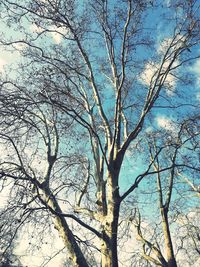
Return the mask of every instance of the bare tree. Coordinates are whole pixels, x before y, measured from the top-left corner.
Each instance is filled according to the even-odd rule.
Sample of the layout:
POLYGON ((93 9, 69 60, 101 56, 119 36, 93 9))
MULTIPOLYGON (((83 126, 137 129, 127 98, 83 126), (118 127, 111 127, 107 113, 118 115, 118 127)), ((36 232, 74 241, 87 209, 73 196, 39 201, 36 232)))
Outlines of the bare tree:
MULTIPOLYGON (((156 224, 152 237, 149 230, 147 238, 143 235, 141 215, 139 211, 135 215, 134 221, 137 231, 138 238, 143 244, 143 257, 158 266, 177 266, 177 261, 175 256, 180 248, 176 246, 177 240, 181 243, 182 236, 177 234, 175 244, 172 239, 173 232, 170 228, 170 224, 174 223, 178 220, 179 214, 184 217, 185 216, 183 210, 189 213, 188 205, 190 201, 184 197, 184 191, 187 193, 191 186, 191 182, 186 181, 189 188, 180 183, 185 181, 185 179, 180 181, 179 178, 184 177, 184 173, 190 173, 191 177, 197 177, 199 172, 198 161, 198 153, 195 151, 199 145, 199 131, 197 131, 198 125, 198 117, 194 117, 189 119, 186 119, 180 123, 176 123, 176 127, 169 126, 168 133, 154 132, 149 133, 148 143, 150 156, 150 160, 153 164, 156 175, 157 193, 153 185, 149 190, 157 194, 158 204, 161 220, 157 220, 161 222, 163 239, 159 240, 155 237, 159 236, 157 228, 159 229, 159 225, 156 224), (177 190, 178 193, 173 192, 177 190), (155 161, 155 155, 157 156, 155 161), (162 244, 164 239, 164 245, 162 244), (174 244, 176 247, 174 250, 174 244)), ((191 227, 191 232, 193 232, 193 239, 198 242, 198 238, 194 238, 198 231, 192 231, 195 227, 191 227)), ((194 183, 197 184, 197 179, 193 179, 194 183)), ((188 236, 185 240, 189 240, 189 231, 188 236)), ((194 240, 194 245, 196 244, 194 240)))
MULTIPOLYGON (((0 101, 1 105, 1 145, 10 152, 1 158, 1 182, 11 181, 10 204, 14 209, 16 202, 20 217, 20 222, 24 218, 32 219, 34 213, 36 222, 40 223, 38 216, 45 216, 53 222, 68 251, 68 257, 74 266, 91 266, 86 256, 91 254, 89 249, 100 257, 101 266, 119 266, 118 251, 119 242, 118 229, 123 216, 120 212, 121 205, 150 173, 160 173, 158 162, 159 150, 152 154, 151 162, 142 168, 141 173, 132 178, 126 190, 119 190, 125 183, 121 167, 126 163, 125 157, 130 150, 136 151, 150 123, 156 128, 154 120, 156 115, 155 108, 167 109, 183 116, 187 112, 192 113, 196 106, 195 98, 193 105, 184 96, 182 91, 190 87, 191 78, 184 68, 191 66, 192 62, 199 57, 198 50, 199 40, 199 1, 175 1, 169 6, 156 1, 139 1, 131 0, 119 2, 102 0, 81 2, 68 0, 30 0, 23 2, 16 0, 1 0, 1 19, 14 31, 18 31, 15 37, 5 33, 1 37, 1 43, 5 48, 18 50, 24 60, 12 74, 2 77, 0 101), (157 39, 158 29, 151 21, 155 11, 158 18, 156 24, 161 20, 168 23, 168 28, 158 47, 157 39), (189 109, 181 109, 189 105, 189 109)), ((167 223, 166 214, 167 209, 163 209, 163 226, 167 223)), ((174 161, 167 169, 174 175, 174 161)), ((176 266, 175 261, 166 266, 176 266)), ((147 148, 142 151, 144 159, 147 148)), ((137 160, 135 153, 133 160, 137 160)), ((169 207, 170 199, 166 203, 169 207)))

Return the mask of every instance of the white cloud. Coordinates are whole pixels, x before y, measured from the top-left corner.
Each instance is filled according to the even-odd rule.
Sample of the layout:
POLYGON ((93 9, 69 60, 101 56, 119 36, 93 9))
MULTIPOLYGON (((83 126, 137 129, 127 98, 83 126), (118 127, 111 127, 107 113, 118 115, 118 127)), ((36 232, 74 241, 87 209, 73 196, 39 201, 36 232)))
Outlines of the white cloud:
MULTIPOLYGON (((158 58, 159 57, 163 58, 163 57, 167 52, 167 58, 164 63, 161 70, 161 74, 164 74, 167 69, 169 68, 171 69, 177 67, 180 63, 178 59, 173 62, 172 66, 170 66, 171 63, 174 57, 174 52, 178 49, 182 47, 186 46, 184 39, 185 37, 181 35, 177 35, 174 39, 167 37, 162 39, 159 43, 157 49, 158 58)), ((148 86, 153 85, 157 77, 157 75, 160 69, 161 63, 153 62, 154 61, 151 61, 147 62, 141 75, 140 80, 143 84, 148 85, 148 86)), ((170 71, 167 76, 164 83, 165 89, 168 96, 173 96, 176 88, 176 79, 172 71, 170 71)), ((195 67, 197 68, 200 74, 200 59, 199 62, 199 66, 195 67)), ((160 75, 160 79, 164 76, 160 75)))
POLYGON ((7 63, 4 59, 0 58, 0 71, 1 73, 4 69, 4 67, 7 63))
POLYGON ((193 66, 190 69, 190 70, 195 76, 196 77, 196 81, 195 81, 198 92, 196 94, 196 100, 200 101, 200 59, 197 59, 193 66))
POLYGON ((40 33, 45 30, 41 28, 41 27, 34 23, 34 25, 33 23, 30 27, 31 32, 39 34, 40 33))
POLYGON ((164 1, 166 5, 166 6, 170 6, 171 2, 171 0, 166 0, 164 1))
POLYGON ((56 44, 60 44, 63 38, 63 34, 64 35, 68 34, 68 30, 66 28, 62 27, 55 27, 48 29, 51 31, 51 35, 53 39, 56 44))
POLYGON ((40 2, 44 3, 48 3, 48 0, 40 0, 40 2))
MULTIPOLYGON (((170 67, 170 69, 175 67, 179 65, 179 63, 178 58, 171 66, 170 65, 173 59, 174 55, 174 51, 178 48, 184 45, 184 37, 180 35, 177 35, 175 39, 169 38, 165 38, 160 41, 157 48, 157 52, 158 56, 162 58, 169 48, 170 47, 171 47, 167 54, 169 54, 162 67, 161 72, 161 73, 165 73, 166 70, 170 67)), ((150 61, 146 63, 140 79, 144 85, 153 85, 157 77, 157 75, 160 69, 161 63, 153 62, 154 61, 150 61)), ((176 85, 176 79, 174 75, 173 75, 171 71, 167 76, 164 83, 165 89, 168 96, 173 96, 176 85)))
POLYGON ((150 126, 146 128, 145 131, 147 133, 152 133, 153 131, 154 130, 152 126, 150 126))
POLYGON ((198 59, 195 64, 194 64, 192 68, 193 72, 194 72, 200 76, 200 59, 198 59))
POLYGON ((52 37, 54 41, 56 44, 60 44, 62 40, 62 36, 57 32, 51 32, 52 37))
MULTIPOLYGON (((153 85, 157 77, 158 72, 160 67, 160 64, 152 62, 148 62, 145 66, 145 67, 140 77, 140 81, 145 85, 149 85, 147 86, 153 85)), ((166 92, 168 96, 173 96, 176 84, 176 80, 174 76, 173 75, 169 73, 166 78, 165 82, 164 83, 166 92)), ((162 74, 167 69, 170 63, 171 62, 167 61, 163 64, 162 70, 162 74)), ((178 61, 174 63, 174 67, 175 66, 179 64, 178 61)))
POLYGON ((159 127, 171 132, 176 132, 176 126, 174 122, 170 119, 164 116, 157 116, 156 120, 158 127, 159 127))
POLYGON ((3 181, 5 182, 1 181, 3 182, 0 184, 1 191, 0 192, 0 209, 6 208, 4 207, 7 205, 7 201, 9 200, 10 191, 12 187, 12 184, 7 181, 3 181))
POLYGON ((60 267, 63 266, 63 260, 65 255, 61 252, 57 256, 53 257, 51 261, 47 261, 60 250, 62 250, 63 246, 63 242, 61 238, 59 236, 57 230, 54 229, 54 227, 51 227, 51 233, 49 233, 48 237, 47 235, 43 237, 43 243, 38 246, 39 251, 33 251, 27 255, 27 251, 30 246, 30 242, 34 245, 38 241, 37 238, 37 234, 41 232, 41 231, 45 231, 41 226, 37 225, 37 229, 35 229, 33 225, 29 223, 21 229, 20 236, 18 243, 14 251, 19 256, 23 266, 28 266, 32 267, 41 266, 52 267, 56 266, 60 267), (34 236, 31 239, 30 236, 34 236), (36 239, 35 236, 35 232, 36 234, 36 239))
POLYGON ((23 50, 28 46, 24 43, 17 43, 13 44, 13 47, 18 50, 21 51, 23 50))
POLYGON ((185 38, 186 37, 180 34, 178 34, 172 38, 170 37, 166 37, 161 40, 158 44, 157 53, 161 55, 164 55, 167 51, 168 49, 168 57, 171 53, 170 59, 171 58, 174 56, 173 52, 180 48, 184 48, 187 47, 187 42, 185 38))
POLYGON ((149 63, 146 63, 145 67, 141 75, 140 80, 141 80, 143 84, 147 85, 151 85, 149 84, 155 79, 153 79, 155 74, 157 70, 158 65, 156 65, 156 64, 152 62, 147 62, 149 63))
POLYGON ((172 39, 173 38, 165 38, 158 44, 157 53, 162 55, 163 54, 166 52, 167 48, 171 45, 172 39))
MULTIPOLYGON (((48 32, 49 33, 56 44, 60 44, 63 38, 63 35, 65 35, 69 34, 69 32, 66 28, 62 27, 59 27, 53 26, 48 28, 47 27, 46 32, 48 32)), ((35 23, 30 26, 30 28, 31 32, 36 33, 38 34, 43 32, 44 31, 46 30, 36 24, 35 23)))
MULTIPOLYGON (((197 59, 197 60, 194 65, 190 68, 190 71, 195 74, 197 81, 196 79, 196 84, 200 89, 200 59, 197 59)), ((200 96, 200 91, 197 95, 198 100, 200 96)))

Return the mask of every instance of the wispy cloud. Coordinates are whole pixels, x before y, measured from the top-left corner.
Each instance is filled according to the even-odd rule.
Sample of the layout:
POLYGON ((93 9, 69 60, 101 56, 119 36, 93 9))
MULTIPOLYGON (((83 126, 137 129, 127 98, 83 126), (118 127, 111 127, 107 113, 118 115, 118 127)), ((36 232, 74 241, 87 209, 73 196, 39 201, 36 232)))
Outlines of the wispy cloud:
POLYGON ((4 59, 0 58, 0 72, 3 72, 4 68, 4 67, 7 63, 4 59))
MULTIPOLYGON (((197 60, 194 64, 190 69, 190 71, 194 73, 196 77, 197 80, 196 81, 197 86, 200 88, 200 59, 197 59, 197 60)), ((199 93, 200 95, 200 92, 199 93)))
POLYGON ((157 116, 156 119, 157 126, 171 132, 176 132, 176 126, 175 124, 171 119, 164 116, 157 116))
POLYGON ((32 24, 30 27, 30 31, 34 33, 37 33, 38 34, 43 32, 44 31, 50 35, 48 36, 51 36, 53 40, 56 44, 60 44, 62 42, 63 36, 65 36, 69 34, 68 30, 66 28, 62 27, 55 27, 57 26, 50 27, 45 30, 41 27, 36 24, 32 24))
POLYGON ((195 63, 189 68, 189 70, 195 77, 196 93, 196 100, 199 101, 200 101, 200 59, 197 59, 195 63))
POLYGON ((43 27, 41 27, 34 23, 35 24, 31 24, 30 29, 31 32, 36 33, 40 33, 45 30, 41 28, 43 27))
POLYGON ((181 34, 176 34, 173 38, 171 37, 165 37, 161 39, 159 39, 157 49, 157 53, 162 55, 163 54, 167 52, 168 49, 171 54, 171 56, 170 58, 174 56, 173 52, 180 48, 186 48, 189 52, 188 44, 187 40, 185 36, 181 34))
MULTIPOLYGON (((146 64, 144 69, 141 75, 140 80, 143 84, 149 86, 154 83, 154 82, 157 77, 158 72, 160 67, 160 64, 156 63, 151 61, 146 64)), ((169 73, 164 83, 165 89, 168 96, 173 96, 174 94, 175 89, 176 85, 176 81, 175 76, 169 73)), ((169 65, 169 62, 167 61, 163 64, 162 71, 163 72, 165 72, 169 65)), ((178 65, 178 60, 174 65, 175 67, 175 64, 178 65)))
POLYGON ((53 39, 56 44, 60 44, 63 38, 63 36, 69 35, 68 34, 68 30, 66 28, 62 27, 56 27, 48 29, 51 31, 51 35, 53 39))
MULTIPOLYGON (((151 61, 147 62, 141 75, 140 80, 142 83, 149 86, 154 83, 157 78, 160 70, 163 75, 169 67, 170 65, 170 69, 175 67, 179 65, 179 61, 178 59, 174 61, 172 65, 171 64, 172 61, 174 56, 174 52, 179 48, 186 45, 184 42, 184 37, 180 35, 177 35, 176 38, 171 39, 173 38, 166 37, 161 40, 159 39, 157 47, 157 54, 158 58, 162 58, 164 54, 169 53, 167 59, 163 62, 162 69, 160 69, 161 63, 158 63, 158 61, 151 61)), ((165 80, 164 84, 166 92, 168 96, 173 96, 176 88, 176 79, 172 72, 169 72, 165 80)))

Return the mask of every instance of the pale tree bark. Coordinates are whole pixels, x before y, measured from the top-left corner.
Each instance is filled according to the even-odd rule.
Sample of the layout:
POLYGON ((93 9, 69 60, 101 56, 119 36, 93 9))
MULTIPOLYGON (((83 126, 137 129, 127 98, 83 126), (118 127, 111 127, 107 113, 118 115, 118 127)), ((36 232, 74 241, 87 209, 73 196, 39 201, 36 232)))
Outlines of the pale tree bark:
MULTIPOLYGON (((172 167, 170 173, 168 190, 166 198, 166 200, 164 200, 162 185, 161 179, 160 166, 159 160, 158 157, 155 163, 154 161, 154 167, 158 174, 157 175, 157 183, 159 198, 159 204, 160 212, 162 220, 163 236, 164 234, 165 249, 167 265, 169 267, 177 267, 176 259, 175 258, 174 251, 169 224, 168 214, 170 207, 170 203, 174 184, 175 172, 175 167, 176 157, 178 149, 178 147, 177 146, 173 155, 171 165, 172 163, 172 167)), ((157 149, 155 144, 154 148, 157 154, 157 149)))
POLYGON ((89 266, 74 236, 67 223, 65 218, 62 215, 62 211, 58 204, 56 200, 52 195, 52 194, 49 190, 45 188, 44 190, 44 194, 45 200, 41 199, 45 202, 43 203, 48 206, 55 214, 61 214, 56 216, 54 220, 54 225, 63 241, 64 244, 68 250, 69 255, 68 257, 72 264, 77 267, 80 266, 87 267, 89 266))
MULTIPOLYGON (((21 43, 29 47, 25 53, 31 61, 46 66, 40 71, 36 70, 32 82, 37 93, 31 99, 32 103, 46 105, 45 109, 50 107, 59 114, 52 122, 48 121, 43 113, 43 107, 39 109, 41 116, 36 112, 26 112, 27 106, 19 119, 35 128, 42 137, 46 151, 47 170, 43 176, 29 174, 17 149, 15 151, 18 156, 19 164, 26 178, 21 178, 20 173, 13 175, 9 174, 9 169, 1 175, 15 180, 19 179, 29 181, 35 190, 35 196, 51 214, 56 228, 69 252, 69 256, 74 266, 81 267, 90 266, 65 218, 71 218, 96 236, 100 240, 101 260, 102 267, 118 267, 119 263, 118 254, 118 232, 120 216, 120 206, 123 200, 129 196, 146 176, 158 174, 163 171, 171 171, 169 188, 166 203, 163 203, 161 194, 160 210, 162 217, 164 236, 167 254, 167 260, 165 260, 159 248, 146 240, 142 235, 139 220, 138 229, 138 235, 145 245, 153 250, 157 258, 153 258, 146 254, 144 256, 154 263, 163 266, 176 267, 168 220, 168 213, 173 185, 174 173, 173 166, 160 170, 157 159, 160 151, 156 151, 151 162, 143 173, 137 176, 135 180, 121 196, 119 181, 122 166, 126 152, 141 133, 148 117, 165 86, 168 76, 191 59, 186 57, 180 60, 181 56, 199 42, 199 38, 193 40, 192 32, 196 35, 197 22, 193 21, 190 16, 183 24, 183 29, 179 29, 181 25, 175 25, 174 33, 166 49, 159 61, 158 67, 152 75, 150 84, 146 85, 140 106, 135 117, 131 119, 131 109, 125 107, 126 99, 129 92, 127 88, 133 82, 131 77, 133 70, 128 64, 133 61, 138 45, 151 46, 147 38, 141 38, 143 14, 151 5, 145 1, 135 1, 129 0, 123 3, 124 9, 120 6, 110 19, 111 2, 101 0, 93 2, 92 9, 93 14, 86 19, 85 13, 78 9, 73 1, 31 1, 27 4, 9 0, 2 0, 3 5, 8 14, 8 23, 10 23, 10 15, 15 20, 30 17, 30 21, 42 28, 41 32, 37 33, 37 37, 31 39, 29 33, 26 34, 24 40, 12 41, 1 40, 4 45, 10 46, 21 43), (87 155, 87 173, 81 185, 75 184, 74 189, 78 191, 81 188, 77 202, 73 207, 78 216, 63 213, 56 194, 51 188, 51 182, 55 174, 53 170, 59 160, 60 139, 58 127, 65 129, 65 124, 63 122, 57 127, 62 116, 69 118, 78 126, 74 128, 77 133, 81 130, 89 141, 84 150, 87 155), (98 57, 91 55, 86 41, 93 32, 99 36, 107 53, 103 62, 109 69, 101 73, 98 64, 98 57), (67 46, 60 50, 54 47, 58 54, 51 53, 37 41, 40 36, 54 32, 65 39, 67 46), (112 89, 113 98, 111 114, 104 102, 107 88, 112 89), (91 179, 95 181, 92 190, 96 190, 91 209, 87 203, 91 189, 89 188, 91 179), (100 227, 98 231, 90 225, 90 219, 94 219, 100 227), (95 16, 95 30, 89 25, 93 15, 95 16), (39 124, 28 118, 30 114, 39 120, 39 124), (188 45, 177 45, 180 39, 185 41, 188 45), (60 28, 65 29, 68 33, 59 33, 60 28), (80 219, 82 215, 88 217, 85 221, 80 219), (73 52, 67 55, 66 49, 73 52), (43 74, 37 79, 40 72, 43 74), (59 75, 52 78, 55 73, 59 75), (106 76, 107 82, 102 77, 106 76), (184 28, 186 23, 188 30, 184 28), (155 171, 151 170, 154 165, 155 171), (37 101, 33 98, 37 96, 37 101), (37 89, 41 86, 41 90, 37 89)), ((23 88, 24 98, 29 99, 29 92, 23 88)), ((158 189, 162 191, 160 179, 158 176, 158 189)), ((81 134, 78 134, 78 142, 82 141, 81 134)), ((176 154, 172 160, 172 165, 175 161, 176 154)), ((137 81, 139 78, 140 72, 138 72, 137 81)), ((91 50, 91 54, 96 51, 91 50)), ((84 164, 80 165, 84 168, 84 164)))
MULTIPOLYGON (((168 133, 166 143, 164 137, 161 133, 157 133, 157 138, 151 133, 152 138, 148 141, 150 156, 150 166, 154 167, 154 172, 148 172, 148 175, 155 174, 157 181, 158 209, 159 207, 162 229, 162 234, 164 241, 164 245, 160 243, 149 241, 151 237, 145 238, 142 232, 140 212, 138 210, 138 219, 135 223, 137 231, 138 238, 143 244, 143 257, 148 261, 153 263, 158 266, 176 267, 177 265, 172 235, 172 231, 170 228, 170 220, 169 213, 173 204, 172 195, 175 190, 177 178, 180 176, 179 167, 183 173, 185 169, 190 168, 195 170, 195 174, 200 170, 192 165, 190 159, 186 162, 180 163, 181 149, 185 150, 188 147, 198 146, 197 135, 197 131, 188 134, 187 125, 191 123, 196 124, 196 120, 192 117, 190 121, 187 119, 177 125, 177 132, 172 132, 173 139, 169 139, 169 131, 168 133), (146 248, 150 248, 150 252, 146 249, 146 248)), ((176 209, 181 209, 181 207, 176 207, 176 209)))
MULTIPOLYGON (((173 140, 171 144, 167 142, 163 147, 163 151, 168 155, 168 159, 166 158, 162 159, 158 156, 155 161, 155 154, 158 154, 158 151, 161 149, 159 145, 157 145, 157 141, 154 137, 151 145, 149 145, 150 149, 151 161, 157 174, 157 186, 160 212, 162 223, 163 232, 165 245, 165 250, 167 263, 169 267, 177 267, 177 266, 171 233, 169 219, 169 215, 170 207, 172 200, 172 196, 175 185, 177 179, 180 174, 178 170, 178 156, 181 152, 180 153, 181 149, 185 149, 186 143, 189 147, 189 144, 196 147, 197 143, 196 142, 197 132, 193 131, 188 134, 187 126, 193 121, 194 126, 196 124, 195 119, 190 118, 190 120, 186 120, 180 123, 176 136, 174 136, 172 140, 173 140), (170 171, 166 178, 167 178, 167 191, 165 194, 164 183, 166 187, 166 183, 164 180, 164 176, 162 179, 162 163, 168 160, 171 166, 170 171)), ((190 168, 195 168, 191 166, 190 168)))
POLYGON ((168 217, 166 209, 163 209, 161 208, 162 223, 163 227, 163 231, 165 243, 166 256, 167 260, 168 267, 177 267, 176 259, 175 258, 173 246, 171 236, 169 225, 168 217))
MULTIPOLYGON (((44 135, 41 130, 40 133, 44 141, 46 146, 47 162, 47 167, 45 171, 44 176, 39 180, 35 174, 32 178, 26 169, 26 166, 24 165, 22 156, 21 156, 19 148, 16 146, 14 142, 9 136, 1 134, 1 138, 7 139, 13 147, 16 153, 18 158, 19 164, 14 164, 14 166, 21 171, 23 177, 17 176, 17 174, 10 174, 9 172, 5 171, 1 173, 1 178, 6 177, 10 178, 15 181, 27 182, 31 182, 33 189, 32 188, 33 195, 33 199, 39 199, 45 209, 49 210, 52 214, 54 218, 53 221, 55 228, 58 232, 64 244, 68 250, 68 259, 72 262, 73 266, 82 266, 86 267, 89 266, 69 226, 65 218, 69 215, 63 215, 61 209, 57 200, 53 193, 50 189, 50 182, 53 168, 56 161, 59 148, 59 139, 56 121, 51 121, 51 128, 45 115, 41 109, 39 109, 41 114, 36 115, 39 120, 43 124, 44 128, 44 135)), ((25 120, 25 122, 31 125, 37 130, 39 122, 35 123, 30 119, 25 120)), ((77 219, 78 224, 83 222, 77 219)), ((28 206, 28 202, 24 205, 28 206)), ((83 224, 84 227, 88 225, 83 224)), ((33 201, 31 199, 30 203, 33 201)), ((29 211, 34 210, 34 208, 29 211)))
POLYGON ((155 264, 157 266, 168 267, 168 263, 163 255, 161 250, 157 243, 155 244, 147 240, 144 236, 142 232, 141 225, 142 221, 141 220, 141 216, 139 210, 137 210, 136 212, 135 210, 134 220, 133 224, 134 222, 137 232, 137 239, 143 243, 143 252, 142 256, 149 262, 151 262, 155 264), (150 249, 150 253, 148 252, 146 248, 150 249))
POLYGON ((107 213, 103 221, 103 227, 102 234, 103 232, 102 254, 102 266, 108 267, 109 266, 118 266, 118 261, 117 242, 118 234, 117 236, 118 231, 119 211, 120 207, 119 196, 119 191, 117 183, 118 177, 114 175, 111 171, 108 175, 108 181, 107 179, 108 187, 107 185, 108 190, 107 199, 108 203, 107 208, 107 213))

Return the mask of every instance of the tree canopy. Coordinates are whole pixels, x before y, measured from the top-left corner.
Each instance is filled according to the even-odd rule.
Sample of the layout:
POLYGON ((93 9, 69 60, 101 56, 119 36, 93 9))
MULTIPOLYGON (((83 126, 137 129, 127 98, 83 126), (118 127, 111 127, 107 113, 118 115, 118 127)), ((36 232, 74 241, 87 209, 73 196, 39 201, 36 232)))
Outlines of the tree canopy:
MULTIPOLYGON (((49 245, 45 261, 39 264, 45 266, 60 253, 66 257, 63 265, 80 267, 97 266, 107 267, 152 266, 174 267, 198 264, 200 238, 198 232, 199 201, 200 191, 198 178, 200 169, 199 117, 200 83, 200 3, 196 0, 183 1, 113 0, 25 0, 2 0, 0 4, 0 19, 2 27, 0 41, 2 51, 0 85, 0 198, 6 198, 5 204, 0 207, 0 219, 1 238, 0 252, 3 258, 13 245, 20 247, 20 239, 26 231, 28 241, 27 257, 37 250, 37 254, 42 254, 42 246, 53 244, 56 235, 63 241, 63 248, 58 248, 52 253, 49 245)), ((23 264, 24 255, 17 255, 23 264)))

